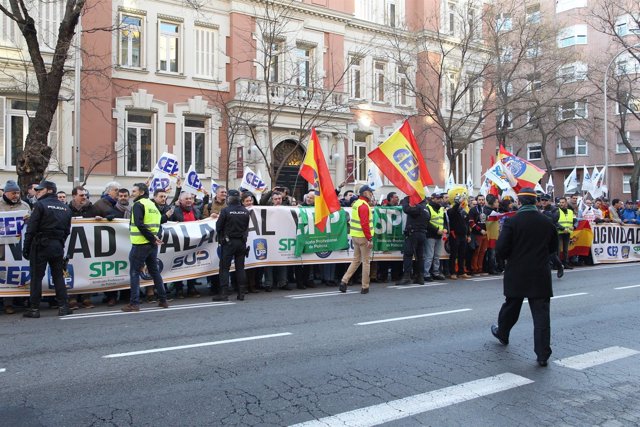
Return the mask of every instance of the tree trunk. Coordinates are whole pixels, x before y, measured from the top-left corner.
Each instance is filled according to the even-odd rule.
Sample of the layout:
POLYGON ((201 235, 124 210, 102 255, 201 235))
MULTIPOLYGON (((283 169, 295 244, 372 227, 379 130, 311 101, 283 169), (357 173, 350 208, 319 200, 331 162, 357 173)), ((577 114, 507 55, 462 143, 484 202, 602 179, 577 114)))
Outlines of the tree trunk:
POLYGON ((631 196, 632 200, 640 200, 638 195, 639 191, 639 183, 638 181, 640 177, 640 159, 638 159, 634 162, 634 166, 630 182, 631 196))

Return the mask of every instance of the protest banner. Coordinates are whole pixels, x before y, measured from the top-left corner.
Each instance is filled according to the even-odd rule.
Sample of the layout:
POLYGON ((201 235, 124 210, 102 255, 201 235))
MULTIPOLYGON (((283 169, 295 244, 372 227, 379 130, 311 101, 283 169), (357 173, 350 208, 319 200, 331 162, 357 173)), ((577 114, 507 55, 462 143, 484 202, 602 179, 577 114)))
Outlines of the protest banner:
POLYGON ((25 210, 0 212, 0 244, 12 244, 19 243, 22 236, 24 225, 24 216, 29 213, 25 210))
POLYGON ((627 262, 640 261, 640 226, 636 225, 622 225, 609 223, 607 224, 598 224, 593 226, 593 239, 591 248, 594 264, 605 263, 623 263, 627 262))

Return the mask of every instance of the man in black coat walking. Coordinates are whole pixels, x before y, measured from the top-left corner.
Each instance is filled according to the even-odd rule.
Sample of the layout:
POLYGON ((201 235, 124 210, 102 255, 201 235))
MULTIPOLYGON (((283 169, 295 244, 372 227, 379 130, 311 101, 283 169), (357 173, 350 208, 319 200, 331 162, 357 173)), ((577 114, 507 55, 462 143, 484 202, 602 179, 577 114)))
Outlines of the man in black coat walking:
POLYGON ((557 232, 551 221, 535 209, 536 195, 532 188, 523 188, 518 195, 521 206, 516 215, 505 222, 496 245, 497 254, 506 261, 504 277, 504 294, 506 298, 498 316, 498 325, 491 325, 491 333, 504 345, 508 345, 510 332, 518 319, 524 298, 527 298, 534 322, 534 348, 539 366, 547 366, 547 362, 552 352, 550 345, 550 299, 553 295, 549 256, 557 250, 558 244, 557 232))

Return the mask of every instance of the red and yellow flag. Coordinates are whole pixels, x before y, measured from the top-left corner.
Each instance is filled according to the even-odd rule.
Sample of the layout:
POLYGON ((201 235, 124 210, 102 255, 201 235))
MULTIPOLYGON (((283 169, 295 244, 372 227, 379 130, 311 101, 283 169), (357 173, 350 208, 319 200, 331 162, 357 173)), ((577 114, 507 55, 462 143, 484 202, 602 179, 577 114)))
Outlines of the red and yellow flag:
POLYGON ((590 253, 593 240, 593 232, 588 220, 580 220, 576 228, 571 234, 571 238, 569 248, 569 256, 588 256, 590 253))
POLYGON ((425 198, 424 186, 433 184, 433 182, 409 124, 406 120, 400 128, 368 155, 386 177, 397 187, 410 197, 411 202, 417 204, 425 198))
POLYGON ((311 132, 311 137, 307 149, 305 157, 300 170, 300 174, 309 184, 313 185, 315 192, 315 225, 320 231, 324 232, 326 227, 326 222, 330 214, 339 210, 340 205, 318 138, 314 127, 311 132))
POLYGON ((522 188, 527 187, 534 188, 536 184, 543 176, 545 172, 543 170, 519 157, 514 155, 508 151, 501 145, 498 157, 499 160, 508 167, 511 172, 518 182, 519 186, 522 188))

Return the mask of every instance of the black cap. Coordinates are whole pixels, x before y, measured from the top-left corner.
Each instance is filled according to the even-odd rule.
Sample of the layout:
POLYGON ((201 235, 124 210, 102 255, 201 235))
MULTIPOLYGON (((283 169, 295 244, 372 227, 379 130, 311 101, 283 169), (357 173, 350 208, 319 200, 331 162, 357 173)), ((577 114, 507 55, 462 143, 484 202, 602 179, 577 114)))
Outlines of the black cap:
POLYGON ((229 189, 227 195, 230 197, 239 197, 240 195, 239 191, 234 189, 229 189))
POLYGON ((367 191, 374 192, 374 191, 371 187, 367 185, 363 185, 359 190, 359 194, 362 195, 367 191))
POLYGON ((540 197, 541 201, 542 200, 548 201, 551 200, 551 196, 548 194, 542 194, 540 197))
POLYGON ((54 192, 57 192, 57 186, 54 182, 46 180, 42 180, 34 189, 34 190, 39 191, 44 189, 51 190, 54 192))
POLYGON ((432 193, 431 197, 432 199, 437 198, 441 198, 443 193, 432 193))

